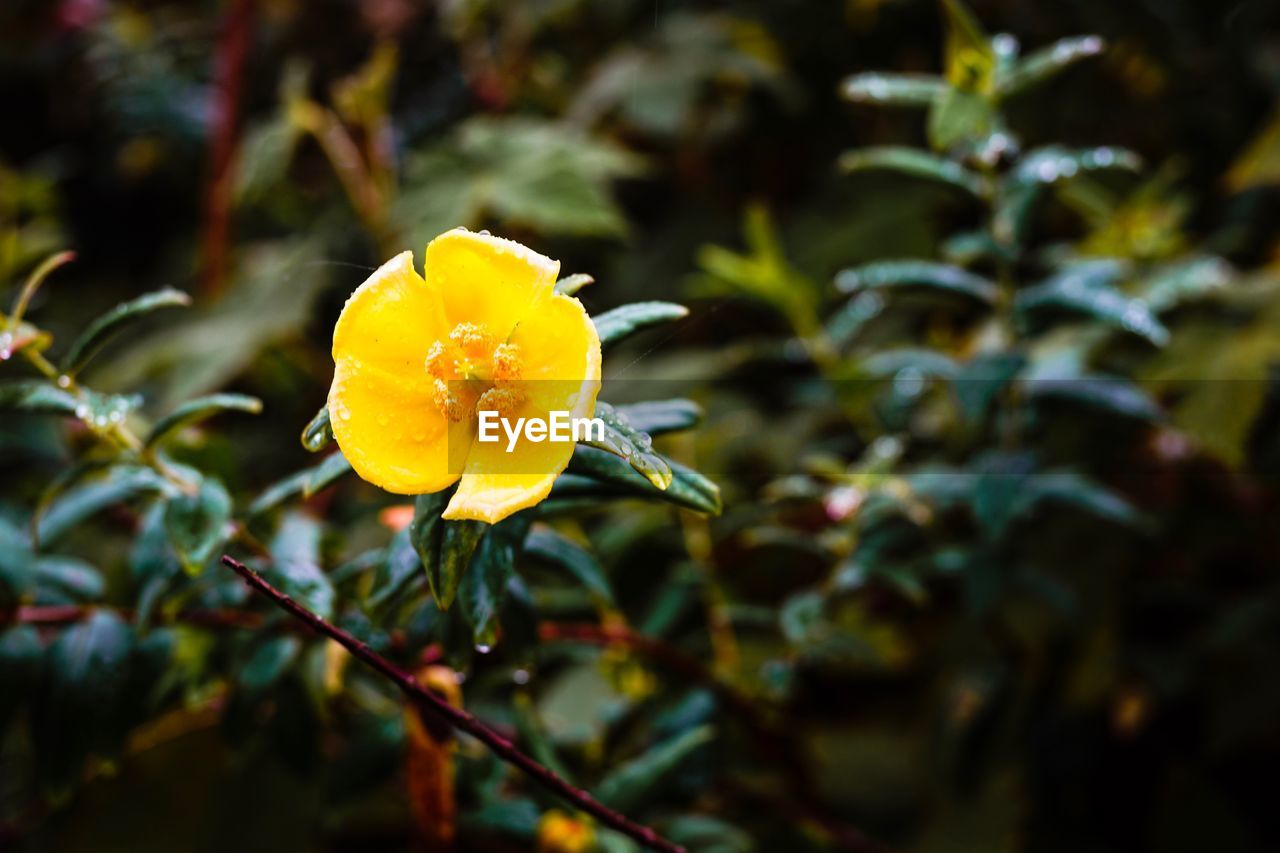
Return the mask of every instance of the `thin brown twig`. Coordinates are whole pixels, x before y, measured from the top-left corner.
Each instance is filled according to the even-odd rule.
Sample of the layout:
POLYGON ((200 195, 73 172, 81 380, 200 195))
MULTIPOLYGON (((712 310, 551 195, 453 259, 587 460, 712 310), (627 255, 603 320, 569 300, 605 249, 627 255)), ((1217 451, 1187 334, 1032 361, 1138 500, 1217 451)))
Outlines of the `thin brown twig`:
POLYGON ((384 675, 421 709, 482 742, 501 759, 517 767, 540 784, 604 824, 649 848, 667 853, 683 853, 683 848, 663 838, 652 829, 634 822, 601 803, 588 793, 572 786, 552 771, 517 749, 512 742, 465 710, 455 707, 425 687, 411 675, 396 666, 351 635, 318 616, 275 588, 253 570, 228 556, 223 556, 222 562, 237 573, 251 588, 317 632, 339 643, 357 659, 384 675))

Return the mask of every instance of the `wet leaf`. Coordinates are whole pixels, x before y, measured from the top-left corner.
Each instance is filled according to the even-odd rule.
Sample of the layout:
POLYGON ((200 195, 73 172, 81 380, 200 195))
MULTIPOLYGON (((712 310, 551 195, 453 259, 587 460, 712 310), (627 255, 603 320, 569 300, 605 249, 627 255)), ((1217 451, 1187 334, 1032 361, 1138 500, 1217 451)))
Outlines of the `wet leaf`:
POLYGON ((612 606, 614 601, 611 589, 602 567, 591 553, 581 546, 546 526, 537 525, 530 532, 524 541, 524 554, 558 565, 570 574, 586 588, 599 603, 612 606))
POLYGON ((840 88, 841 93, 846 99, 858 102, 911 107, 928 107, 948 88, 943 78, 929 75, 895 74, 869 72, 851 76, 843 81, 840 88))
POLYGON ((228 537, 233 502, 224 485, 213 477, 202 477, 193 493, 179 492, 166 500, 165 525, 185 570, 192 575, 200 574, 228 537))
POLYGON ((121 304, 107 313, 95 319, 74 342, 61 362, 61 369, 70 375, 79 372, 110 339, 121 331, 130 323, 162 308, 190 305, 190 298, 186 293, 170 288, 166 288, 121 304))
POLYGON ((633 810, 655 795, 674 772, 698 750, 713 739, 713 728, 704 726, 686 732, 670 741, 658 745, 610 771, 596 788, 597 797, 603 802, 623 812, 633 810))
POLYGON ((202 397, 186 402, 156 423, 146 437, 145 444, 149 448, 158 445, 181 429, 226 411, 238 411, 256 414, 262 412, 262 401, 246 395, 221 393, 202 397))
POLYGON ((592 318, 602 346, 607 346, 641 330, 653 326, 684 318, 688 315, 688 308, 673 303, 653 301, 628 304, 619 307, 592 318))
POLYGON ((74 416, 77 410, 78 402, 75 396, 45 381, 35 379, 11 381, 0 383, 0 410, 9 409, 30 413, 51 414, 74 416))
POLYGON ((926 261, 904 260, 900 261, 880 261, 841 271, 836 278, 836 285, 842 292, 851 293, 864 290, 904 287, 926 288, 963 295, 983 302, 994 303, 998 290, 994 282, 953 265, 926 261))
POLYGON ((1011 71, 999 79, 998 88, 1001 95, 1015 95, 1045 82, 1080 60, 1100 54, 1106 47, 1104 40, 1096 35, 1064 38, 1049 46, 1033 52, 1015 63, 1011 71))
POLYGON ((951 160, 930 153, 903 147, 869 147, 846 152, 839 157, 839 166, 846 173, 877 170, 887 170, 941 183, 958 188, 975 197, 983 198, 987 193, 983 180, 980 175, 951 160))

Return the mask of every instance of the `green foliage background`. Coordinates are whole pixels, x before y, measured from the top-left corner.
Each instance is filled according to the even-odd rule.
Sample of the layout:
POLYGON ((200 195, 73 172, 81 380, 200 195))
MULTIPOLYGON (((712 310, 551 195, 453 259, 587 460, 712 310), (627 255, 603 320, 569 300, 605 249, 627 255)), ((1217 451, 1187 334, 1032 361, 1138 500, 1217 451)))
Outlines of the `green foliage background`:
POLYGON ((450 745, 423 731, 392 688, 260 603, 216 559, 228 549, 292 595, 427 679, 460 680, 461 701, 543 763, 690 850, 1269 850, 1280 846, 1270 778, 1280 740, 1280 592, 1276 572, 1280 157, 1280 10, 1264 0, 1200 3, 867 0, 737 3, 231 0, 223 3, 10 0, 0 10, 0 354, 0 850, 384 849, 625 851, 634 843, 575 814, 465 737, 450 745), (558 259, 605 337, 609 440, 580 449, 548 502, 490 529, 438 521, 442 496, 422 496, 412 508, 352 477, 324 422, 332 325, 348 293, 382 260, 456 225, 494 230, 558 259), (32 274, 63 249, 76 260, 32 274))

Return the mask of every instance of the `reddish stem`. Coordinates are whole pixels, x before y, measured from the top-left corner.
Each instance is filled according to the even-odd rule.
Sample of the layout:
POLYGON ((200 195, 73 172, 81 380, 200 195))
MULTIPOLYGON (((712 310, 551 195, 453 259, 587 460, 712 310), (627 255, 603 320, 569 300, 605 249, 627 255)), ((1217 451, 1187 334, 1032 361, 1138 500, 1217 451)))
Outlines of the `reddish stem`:
POLYGON ((315 631, 339 643, 359 660, 387 677, 424 712, 446 722, 482 742, 501 759, 519 768, 536 781, 604 824, 650 848, 668 853, 683 853, 683 848, 659 836, 653 829, 636 823, 601 803, 585 791, 575 788, 553 772, 518 750, 512 742, 465 710, 453 706, 353 636, 328 622, 276 589, 250 568, 228 556, 222 556, 223 563, 240 575, 250 587, 315 631))
POLYGON ((235 173, 234 165, 238 136, 240 106, 253 11, 253 0, 231 0, 231 5, 217 49, 215 73, 215 94, 211 126, 211 139, 208 184, 205 206, 204 251, 204 265, 201 287, 207 297, 220 293, 225 280, 235 173))

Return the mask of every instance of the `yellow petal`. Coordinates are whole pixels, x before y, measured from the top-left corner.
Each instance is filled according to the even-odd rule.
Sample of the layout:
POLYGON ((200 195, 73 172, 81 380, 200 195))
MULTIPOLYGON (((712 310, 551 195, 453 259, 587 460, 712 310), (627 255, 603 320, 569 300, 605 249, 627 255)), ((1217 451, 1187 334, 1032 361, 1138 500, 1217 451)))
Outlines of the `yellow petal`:
POLYGON ((429 287, 413 267, 412 252, 404 252, 385 263, 350 295, 335 326, 332 352, 335 362, 351 359, 397 372, 423 374, 426 356, 433 342, 448 333, 439 292, 429 287))
POLYGON ((435 238, 426 248, 425 273, 429 284, 441 294, 445 312, 451 326, 460 323, 476 323, 485 327, 500 340, 505 338, 518 321, 530 314, 536 303, 552 294, 559 268, 558 263, 516 242, 463 229, 455 229, 435 238))
POLYGON ((384 264, 349 297, 335 328, 333 347, 335 374, 329 397, 332 428, 340 448, 360 477, 394 493, 413 494, 437 491, 453 483, 457 474, 450 474, 447 457, 447 423, 432 399, 433 387, 424 365, 430 344, 447 333, 440 297, 413 269, 412 254, 407 251, 384 264))
POLYGON ((388 491, 399 494, 420 494, 440 491, 458 478, 456 467, 451 474, 448 456, 448 423, 434 403, 431 388, 421 370, 416 373, 394 373, 373 365, 345 358, 337 363, 329 400, 332 428, 339 447, 360 477, 388 491))
MULTIPOLYGON (((517 386, 528 398, 511 417, 538 417, 548 421, 551 411, 568 411, 573 418, 593 416, 601 375, 601 350, 596 330, 579 302, 571 297, 549 294, 516 328, 510 339, 519 347, 524 379, 517 386)), ((556 478, 567 466, 574 449, 574 442, 530 442, 522 435, 510 453, 505 436, 497 443, 473 443, 459 486, 442 516, 447 519, 473 519, 494 523, 545 498, 556 478)))

